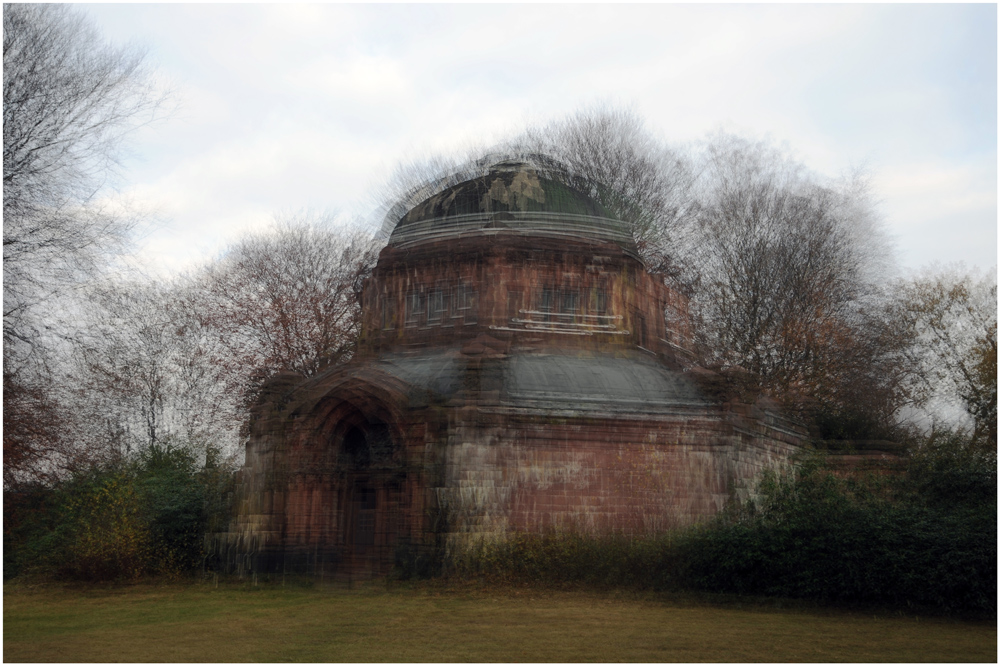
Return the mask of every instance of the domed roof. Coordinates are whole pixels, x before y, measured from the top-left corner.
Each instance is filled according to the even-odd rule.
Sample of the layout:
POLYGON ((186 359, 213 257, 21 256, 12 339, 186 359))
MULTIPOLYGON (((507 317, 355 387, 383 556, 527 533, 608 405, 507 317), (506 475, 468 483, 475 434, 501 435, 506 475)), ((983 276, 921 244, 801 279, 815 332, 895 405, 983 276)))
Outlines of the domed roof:
POLYGON ((413 207, 398 221, 389 238, 389 245, 406 246, 472 234, 495 233, 501 230, 531 236, 552 236, 586 240, 613 241, 631 255, 637 256, 635 244, 625 224, 615 219, 607 209, 590 196, 567 184, 568 178, 560 178, 549 169, 541 171, 525 161, 509 160, 492 165, 486 175, 473 178, 447 188, 413 207))

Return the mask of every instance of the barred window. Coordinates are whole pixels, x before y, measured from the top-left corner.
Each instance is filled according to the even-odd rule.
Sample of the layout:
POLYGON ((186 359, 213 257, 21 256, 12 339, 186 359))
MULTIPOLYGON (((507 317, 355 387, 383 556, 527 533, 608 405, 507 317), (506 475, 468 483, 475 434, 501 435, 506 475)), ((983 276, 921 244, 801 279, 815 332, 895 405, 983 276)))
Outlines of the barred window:
POLYGON ((381 301, 381 325, 383 330, 388 330, 394 328, 395 324, 395 300, 390 296, 382 296, 381 301))
POLYGON ((554 312, 556 300, 556 292, 551 288, 546 287, 542 289, 539 296, 537 310, 546 313, 554 312))
POLYGON ((464 324, 473 324, 477 322, 477 314, 478 306, 477 291, 470 288, 466 283, 461 283, 456 288, 456 313, 464 318, 464 324))
POLYGON ((606 291, 600 287, 596 289, 592 290, 590 308, 592 314, 603 315, 607 313, 608 305, 608 301, 606 291))
POLYGON ((419 324, 422 311, 422 296, 418 291, 414 291, 407 294, 406 299, 406 313, 405 326, 415 326, 419 324))
POLYGON ((559 312, 573 315, 574 314, 579 312, 579 292, 575 290, 566 289, 561 292, 559 312))
POLYGON ((523 299, 523 292, 519 289, 507 289, 507 315, 508 319, 520 318, 522 316, 520 310, 524 308, 523 299))
POLYGON ((438 323, 446 316, 448 307, 448 294, 442 289, 435 289, 428 293, 427 304, 427 318, 428 324, 433 323, 438 323))

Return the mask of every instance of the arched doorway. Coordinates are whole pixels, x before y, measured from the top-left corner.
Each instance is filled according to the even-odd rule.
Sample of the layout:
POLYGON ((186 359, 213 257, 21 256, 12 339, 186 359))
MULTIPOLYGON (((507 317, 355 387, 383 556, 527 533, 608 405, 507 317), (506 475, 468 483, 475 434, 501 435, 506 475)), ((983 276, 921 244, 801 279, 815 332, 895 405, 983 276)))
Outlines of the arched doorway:
POLYGON ((401 539, 409 536, 412 491, 410 484, 412 480, 407 473, 404 452, 385 424, 355 417, 342 424, 337 463, 341 498, 339 516, 342 551, 342 569, 349 574, 387 574, 392 566, 396 548, 401 539))

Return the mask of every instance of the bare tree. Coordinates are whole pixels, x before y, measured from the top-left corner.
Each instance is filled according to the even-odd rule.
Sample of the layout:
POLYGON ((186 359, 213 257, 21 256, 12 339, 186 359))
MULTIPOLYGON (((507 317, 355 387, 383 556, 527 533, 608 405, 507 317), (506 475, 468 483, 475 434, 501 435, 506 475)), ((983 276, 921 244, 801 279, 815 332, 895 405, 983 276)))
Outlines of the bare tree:
POLYGON ((800 365, 794 381, 778 385, 776 391, 785 402, 816 425, 824 439, 897 439, 907 429, 900 411, 919 402, 922 396, 913 389, 914 378, 920 373, 913 346, 914 334, 898 301, 888 296, 856 303, 847 315, 818 322, 812 356, 800 365))
POLYGON ((995 274, 985 277, 967 273, 960 269, 953 269, 917 278, 903 285, 903 301, 917 335, 917 349, 923 365, 918 379, 929 400, 962 405, 973 422, 975 439, 988 443, 995 451, 997 438, 997 289, 995 274))
POLYGON ((112 176, 123 136, 139 122, 149 119, 161 101, 143 64, 143 54, 134 48, 116 48, 106 45, 79 11, 62 5, 4 4, 4 327, 5 369, 15 360, 13 353, 27 354, 37 343, 44 326, 39 306, 97 268, 107 253, 121 246, 130 222, 91 203, 112 176))
POLYGON ((438 154, 416 160, 402 160, 398 162, 392 172, 370 191, 369 197, 374 209, 373 220, 378 228, 377 236, 387 238, 392 232, 397 222, 413 207, 446 188, 479 174, 469 172, 487 151, 483 150, 462 158, 455 154, 438 154))
POLYGON ((514 159, 526 161, 545 175, 592 196, 614 216, 626 224, 646 265, 652 272, 670 276, 683 285, 691 276, 678 249, 687 230, 694 178, 691 161, 683 152, 668 147, 647 130, 641 117, 631 111, 606 105, 598 105, 543 125, 531 127, 490 147, 472 147, 461 153, 434 156, 419 161, 401 162, 390 176, 375 192, 376 214, 382 223, 381 236, 388 236, 396 223, 409 209, 450 186, 485 175, 495 163, 514 159))
POLYGON ((202 327, 193 307, 194 299, 184 283, 130 282, 115 281, 93 287, 87 332, 77 344, 73 380, 76 411, 88 417, 76 436, 89 440, 91 448, 124 456, 166 443, 183 444, 198 454, 209 448, 231 454, 236 448, 241 420, 240 401, 227 394, 219 368, 212 362, 214 337, 202 327))
POLYGON ((71 424, 66 420, 70 410, 58 399, 58 394, 49 383, 35 382, 27 384, 20 376, 5 372, 3 378, 3 402, 4 418, 3 441, 3 484, 5 489, 24 484, 50 483, 85 461, 88 451, 74 440, 71 424))
POLYGON ((461 180, 477 176, 499 160, 521 158, 589 194, 629 226, 646 267, 689 296, 698 321, 703 362, 714 367, 738 367, 746 371, 752 390, 770 389, 803 413, 843 415, 860 410, 864 424, 850 430, 888 432, 898 407, 910 400, 907 376, 913 369, 907 346, 912 330, 894 328, 899 315, 886 291, 886 276, 891 274, 892 255, 868 191, 868 179, 862 171, 838 182, 819 178, 771 145, 724 134, 712 137, 696 155, 668 147, 647 130, 641 118, 627 110, 600 105, 528 130, 500 144, 490 153, 456 168, 457 160, 437 160, 446 168, 437 174, 428 164, 398 170, 393 191, 402 194, 382 230, 386 235, 407 208, 461 180))
POLYGON ((5 4, 3 10, 4 36, 4 239, 4 482, 50 479, 86 456, 73 432, 74 412, 66 398, 65 368, 53 372, 54 348, 80 331, 75 317, 84 309, 75 302, 79 287, 125 242, 130 220, 95 203, 115 170, 117 151, 128 130, 151 116, 160 103, 139 50, 108 46, 78 11, 63 5, 5 4))
POLYGON ((307 376, 350 358, 359 332, 359 294, 362 281, 372 268, 377 247, 368 235, 333 229, 330 225, 306 216, 279 224, 267 232, 248 235, 230 249, 224 257, 203 270, 170 283, 109 281, 91 287, 87 323, 76 344, 70 403, 83 418, 73 434, 92 450, 125 456, 170 442, 188 447, 194 452, 229 457, 239 453, 249 406, 262 382, 275 372, 287 369, 307 376))
POLYGON ((249 234, 229 250, 223 258, 195 279, 202 291, 199 309, 204 325, 212 331, 223 352, 216 361, 229 368, 231 388, 252 398, 261 382, 277 371, 285 370, 311 376, 330 366, 348 360, 353 353, 360 326, 360 293, 363 281, 369 275, 380 247, 367 233, 334 228, 330 219, 299 216, 280 222, 264 233, 249 234))
POLYGON ((694 173, 690 159, 681 152, 670 148, 651 134, 641 117, 632 111, 599 104, 543 126, 531 128, 508 143, 507 151, 550 156, 569 170, 571 185, 591 195, 615 216, 628 225, 642 257, 651 272, 681 277, 681 257, 677 251, 693 201, 692 188, 694 173))
POLYGON ((831 406, 842 416, 853 394, 856 407, 875 404, 858 389, 887 382, 881 395, 893 398, 879 408, 882 427, 904 400, 904 377, 887 370, 906 344, 904 337, 886 336, 885 281, 879 281, 879 267, 889 264, 888 249, 861 179, 840 183, 822 183, 794 161, 768 145, 722 134, 708 144, 698 194, 695 241, 687 248, 700 274, 695 302, 699 312, 703 357, 709 365, 742 367, 761 386, 814 411, 817 400, 831 406), (866 381, 865 367, 872 373, 866 381), (848 362, 863 359, 862 365, 848 362))

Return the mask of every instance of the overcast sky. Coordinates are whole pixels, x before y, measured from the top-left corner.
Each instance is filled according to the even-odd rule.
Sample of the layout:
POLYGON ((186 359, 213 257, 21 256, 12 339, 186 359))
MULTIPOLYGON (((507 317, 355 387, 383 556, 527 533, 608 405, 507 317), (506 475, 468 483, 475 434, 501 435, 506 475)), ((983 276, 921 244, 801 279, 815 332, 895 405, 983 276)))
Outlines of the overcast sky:
POLYGON ((173 89, 178 110, 165 120, 135 133, 126 163, 123 193, 133 202, 156 212, 157 225, 139 243, 140 260, 151 270, 166 276, 206 261, 247 230, 266 225, 276 211, 338 211, 345 217, 370 215, 369 191, 401 160, 489 141, 526 124, 558 118, 587 105, 606 101, 634 108, 658 136, 671 143, 688 145, 721 128, 783 144, 814 171, 834 177, 863 164, 874 172, 875 195, 904 269, 960 261, 989 271, 997 262, 997 5, 203 5, 80 5, 109 40, 144 44, 150 60, 173 89))

